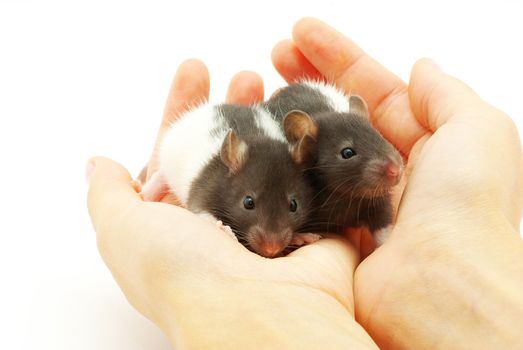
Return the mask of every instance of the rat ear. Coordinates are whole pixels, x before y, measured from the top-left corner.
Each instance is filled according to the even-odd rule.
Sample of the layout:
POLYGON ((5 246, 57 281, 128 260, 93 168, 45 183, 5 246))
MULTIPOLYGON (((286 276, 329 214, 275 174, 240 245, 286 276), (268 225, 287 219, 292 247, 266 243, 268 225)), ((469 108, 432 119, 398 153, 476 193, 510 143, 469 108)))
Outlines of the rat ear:
POLYGON ((316 139, 318 131, 317 125, 311 117, 305 112, 298 110, 293 110, 284 117, 283 123, 285 135, 291 146, 291 154, 295 163, 299 165, 312 161, 314 154, 314 149, 316 145, 316 139))
POLYGON ((291 155, 295 164, 299 165, 303 165, 312 163, 315 155, 316 140, 309 135, 305 135, 298 141, 292 144, 291 145, 291 155))
POLYGON ((366 102, 360 97, 356 95, 351 95, 349 98, 349 111, 351 114, 355 114, 364 117, 368 118, 369 117, 368 108, 366 102))
POLYGON ((236 133, 232 130, 230 130, 224 140, 221 149, 220 156, 223 163, 229 168, 232 173, 237 173, 241 169, 244 164, 246 159, 246 155, 248 147, 246 143, 237 137, 236 133))
POLYGON ((302 111, 298 110, 293 110, 286 114, 283 120, 283 126, 285 135, 287 139, 290 143, 294 143, 300 141, 304 136, 308 136, 316 140, 318 130, 316 124, 312 118, 306 113, 302 111))

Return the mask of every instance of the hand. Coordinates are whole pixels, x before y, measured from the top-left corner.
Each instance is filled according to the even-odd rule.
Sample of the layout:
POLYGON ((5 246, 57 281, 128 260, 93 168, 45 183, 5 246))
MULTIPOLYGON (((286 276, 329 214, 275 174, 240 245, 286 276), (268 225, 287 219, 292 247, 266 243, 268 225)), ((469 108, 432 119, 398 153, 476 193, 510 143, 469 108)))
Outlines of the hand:
MULTIPOLYGON (((251 253, 215 226, 182 208, 164 203, 143 202, 131 184, 131 177, 123 167, 105 158, 94 158, 88 165, 89 182, 88 207, 96 233, 100 253, 128 300, 135 308, 162 328, 177 348, 248 349, 253 347, 275 349, 377 348, 372 340, 354 319, 352 277, 359 258, 358 252, 341 238, 328 238, 298 250, 284 258, 270 260, 251 253)), ((189 106, 207 99, 209 91, 209 75, 202 63, 192 60, 181 65, 175 77, 168 99, 159 134, 189 106)), ((245 103, 263 99, 261 79, 251 73, 240 73, 230 85, 228 102, 245 103)), ((155 151, 148 166, 153 170, 157 167, 155 151)))
MULTIPOLYGON (((374 126, 408 158, 405 186, 400 186, 397 199, 401 198, 395 227, 388 241, 359 265, 356 271, 354 285, 356 317, 381 348, 523 348, 521 329, 523 322, 523 244, 518 234, 523 198, 523 161, 518 134, 511 119, 483 101, 466 85, 444 73, 428 60, 420 60, 413 68, 409 86, 367 55, 351 41, 318 20, 304 18, 294 26, 293 39, 278 43, 273 52, 273 63, 288 82, 304 75, 329 80, 348 92, 362 96, 368 103, 374 126)), ((352 236, 350 241, 361 247, 359 237, 352 236)))

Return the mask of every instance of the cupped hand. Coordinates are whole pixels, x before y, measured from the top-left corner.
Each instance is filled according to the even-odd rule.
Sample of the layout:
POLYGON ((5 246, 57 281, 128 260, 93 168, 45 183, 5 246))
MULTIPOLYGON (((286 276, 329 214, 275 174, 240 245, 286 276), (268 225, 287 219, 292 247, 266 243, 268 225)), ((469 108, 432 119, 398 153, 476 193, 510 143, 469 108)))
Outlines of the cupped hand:
MULTIPOLYGON (((405 179, 396 196, 398 207, 397 220, 389 240, 360 264, 356 270, 354 286, 356 318, 382 348, 521 348, 523 341, 520 331, 523 320, 523 244, 518 234, 523 202, 523 162, 518 133, 511 119, 482 100, 466 85, 443 72, 428 59, 415 63, 408 86, 344 36, 316 19, 307 18, 299 21, 294 27, 293 39, 280 42, 273 51, 273 63, 282 76, 289 82, 306 76, 330 81, 346 91, 362 96, 368 103, 372 121, 382 134, 399 149, 408 161, 405 179)), ((357 247, 362 246, 358 237, 351 236, 351 240, 357 247)))
MULTIPOLYGON (((321 349, 336 348, 375 348, 375 344, 355 320, 352 287, 352 276, 359 259, 357 251, 341 238, 327 238, 313 245, 301 248, 284 258, 265 259, 248 251, 214 225, 175 205, 142 201, 133 187, 129 173, 120 165, 108 159, 100 157, 91 160, 88 165, 89 182, 88 205, 101 255, 130 303, 144 315, 160 326, 178 348, 211 348, 215 349, 280 348, 321 349)), ((206 100, 209 92, 209 75, 204 65, 195 59, 181 65, 174 79, 159 132, 159 140, 167 126, 189 107, 206 100)), ((247 103, 261 100, 263 95, 261 79, 253 73, 244 72, 233 78, 228 95, 228 102, 247 103)), ((149 164, 151 174, 157 166, 156 150, 149 164)))

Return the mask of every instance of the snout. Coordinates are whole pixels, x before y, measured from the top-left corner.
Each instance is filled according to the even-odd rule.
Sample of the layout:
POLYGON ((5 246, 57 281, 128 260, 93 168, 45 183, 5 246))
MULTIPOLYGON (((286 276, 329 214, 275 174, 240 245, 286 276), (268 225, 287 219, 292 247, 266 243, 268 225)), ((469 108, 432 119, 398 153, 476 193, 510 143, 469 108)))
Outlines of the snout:
POLYGON ((366 182, 364 193, 374 196, 379 195, 383 192, 388 192, 390 188, 398 184, 400 181, 404 171, 403 163, 400 157, 375 160, 368 164, 363 174, 362 174, 366 182))
POLYGON ((290 242, 292 238, 292 232, 289 230, 274 232, 265 231, 259 228, 252 231, 249 235, 249 244, 254 251, 258 254, 264 257, 271 258, 277 257, 281 255, 290 242))
POLYGON ((265 257, 272 258, 277 256, 284 250, 285 246, 281 240, 274 240, 266 239, 261 241, 259 245, 259 254, 265 257))
POLYGON ((386 163, 383 167, 382 172, 382 176, 385 182, 390 186, 394 186, 398 184, 400 180, 403 173, 403 164, 396 161, 392 160, 386 163))

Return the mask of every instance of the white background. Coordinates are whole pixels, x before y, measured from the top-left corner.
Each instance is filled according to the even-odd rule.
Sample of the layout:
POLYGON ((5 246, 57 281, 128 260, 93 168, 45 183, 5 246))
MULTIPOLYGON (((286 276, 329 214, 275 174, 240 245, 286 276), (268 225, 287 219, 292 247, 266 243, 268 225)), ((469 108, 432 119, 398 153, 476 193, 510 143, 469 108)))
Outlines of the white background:
POLYGON ((382 1, 287 1, 270 2, 224 1, 44 1, 0 0, 0 143, 1 165, 0 254, 1 308, 0 349, 171 349, 163 335, 127 303, 99 257, 85 204, 84 166, 89 157, 99 154, 109 156, 123 163, 135 174, 139 171, 150 153, 171 79, 179 63, 190 57, 199 57, 208 64, 212 79, 212 100, 218 102, 224 98, 229 78, 238 70, 255 70, 265 78, 267 95, 283 84, 271 66, 270 52, 275 42, 290 36, 292 25, 301 16, 313 15, 329 23, 355 40, 368 52, 402 78, 408 80, 410 69, 416 58, 430 56, 447 71, 463 79, 486 99, 512 116, 523 130, 522 82, 523 78, 523 7, 519 1, 382 1))

